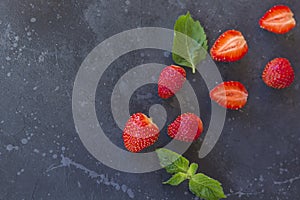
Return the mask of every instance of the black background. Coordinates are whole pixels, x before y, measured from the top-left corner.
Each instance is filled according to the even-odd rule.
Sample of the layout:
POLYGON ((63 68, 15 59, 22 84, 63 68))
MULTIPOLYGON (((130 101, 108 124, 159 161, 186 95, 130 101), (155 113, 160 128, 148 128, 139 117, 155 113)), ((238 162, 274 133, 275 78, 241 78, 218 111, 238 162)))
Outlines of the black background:
MULTIPOLYGON (((80 0, 51 1, 42 0, 36 1, 1 0, 0 5, 0 99, 0 200, 41 199, 170 199, 195 199, 184 184, 176 188, 159 184, 170 176, 164 170, 143 174, 122 173, 104 166, 90 155, 80 141, 74 127, 71 104, 72 87, 77 71, 87 54, 100 42, 115 34, 132 28, 152 26, 171 28, 179 15, 184 14, 189 10, 194 18, 200 20, 207 34, 210 48, 221 32, 230 29, 240 30, 248 41, 249 52, 241 61, 233 63, 217 63, 224 80, 235 80, 243 82, 249 92, 248 104, 241 111, 228 111, 225 126, 220 139, 211 153, 204 159, 198 159, 198 153, 201 143, 196 141, 184 155, 192 161, 199 163, 199 170, 222 182, 228 199, 261 200, 298 199, 300 195, 300 170, 299 159, 300 129, 299 60, 300 32, 299 27, 284 35, 275 35, 259 28, 258 21, 265 11, 276 4, 283 3, 290 6, 294 12, 296 20, 300 22, 300 1, 218 0, 195 0, 186 2, 181 0, 129 1, 80 0), (267 62, 276 57, 286 57, 291 61, 297 77, 291 87, 283 90, 275 90, 267 87, 260 78, 263 69, 267 62)), ((111 89, 120 76, 135 65, 151 62, 172 63, 171 57, 164 51, 146 50, 131 53, 117 60, 109 69, 106 76, 100 81, 96 99, 98 118, 106 127, 109 138, 122 148, 121 132, 113 123, 108 111, 111 89), (104 82, 107 87, 102 88, 104 82)), ((131 112, 144 111, 153 103, 169 104, 177 101, 165 102, 157 97, 155 85, 150 85, 145 88, 137 91, 131 99, 131 112), (152 95, 145 95, 152 91, 152 95)), ((201 85, 197 90, 203 91, 197 95, 201 101, 201 112, 207 113, 202 121, 209 123, 210 105, 206 87, 201 85)), ((193 77, 188 69, 188 79, 192 81, 193 77)), ((169 121, 176 116, 171 115, 169 121)))

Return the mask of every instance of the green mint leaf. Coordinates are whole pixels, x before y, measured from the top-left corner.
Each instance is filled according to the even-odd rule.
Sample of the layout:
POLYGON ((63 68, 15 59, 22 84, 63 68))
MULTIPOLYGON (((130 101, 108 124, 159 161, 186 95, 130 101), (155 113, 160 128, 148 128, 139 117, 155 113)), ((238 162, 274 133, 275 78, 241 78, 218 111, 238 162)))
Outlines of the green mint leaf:
POLYGON ((162 183, 164 184, 168 184, 173 186, 177 186, 178 185, 187 179, 187 174, 180 172, 179 172, 175 174, 167 181, 162 183))
POLYGON ((193 176, 192 177, 189 182, 189 188, 191 192, 200 198, 202 198, 206 200, 218 200, 226 197, 223 191, 223 189, 220 182, 209 177, 201 173, 200 173, 193 176))
POLYGON ((175 23, 174 28, 174 39, 173 44, 172 55, 173 59, 176 64, 192 68, 192 72, 195 73, 196 65, 206 58, 207 51, 208 47, 207 42, 207 38, 204 30, 199 21, 195 21, 191 16, 189 12, 186 13, 188 14, 179 16, 179 17, 175 23))
POLYGON ((195 175, 196 172, 198 168, 198 164, 194 163, 192 163, 189 168, 187 172, 188 177, 190 178, 194 175, 195 175))
POLYGON ((157 149, 156 152, 158 156, 160 163, 161 166, 165 168, 167 172, 172 174, 180 172, 185 173, 186 173, 189 167, 189 162, 187 159, 180 155, 174 152, 167 149, 161 148, 159 149, 157 149))

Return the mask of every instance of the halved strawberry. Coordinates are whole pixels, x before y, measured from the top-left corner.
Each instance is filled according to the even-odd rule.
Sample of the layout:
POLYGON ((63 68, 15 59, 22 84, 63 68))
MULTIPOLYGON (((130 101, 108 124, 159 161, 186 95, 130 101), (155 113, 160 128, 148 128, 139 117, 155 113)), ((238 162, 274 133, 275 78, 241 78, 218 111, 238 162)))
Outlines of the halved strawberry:
POLYGON ((277 88, 275 89, 280 89, 288 87, 293 83, 295 76, 294 71, 288 59, 282 58, 275 58, 267 64, 263 72, 262 77, 263 81, 270 87, 277 88))
POLYGON ((276 5, 267 11, 263 17, 259 20, 260 27, 269 31, 272 32, 279 34, 283 34, 288 32, 296 26, 296 22, 294 18, 293 17, 293 13, 289 7, 284 5, 276 5))
POLYGON ((239 82, 235 81, 227 81, 229 82, 224 82, 218 85, 213 89, 210 92, 210 96, 212 100, 216 102, 221 106, 230 109, 236 110, 242 108, 246 104, 248 96, 248 93, 244 85, 239 82))
POLYGON ((158 95, 162 98, 166 99, 172 97, 177 92, 181 89, 186 79, 186 71, 181 67, 173 65, 165 67, 161 72, 160 75, 158 82, 158 95))
POLYGON ((176 118, 168 127, 168 134, 171 138, 175 138, 177 140, 188 142, 192 142, 198 139, 200 135, 203 131, 203 125, 201 119, 196 115, 192 113, 184 113, 176 118))
POLYGON ((228 30, 219 37, 214 44, 210 51, 211 56, 214 60, 218 61, 229 62, 233 62, 241 59, 248 51, 248 46, 246 41, 241 32, 234 30, 228 30))
POLYGON ((123 138, 124 144, 127 149, 132 152, 138 152, 149 146, 153 145, 158 139, 159 135, 159 129, 156 124, 153 123, 152 120, 142 113, 136 113, 131 116, 127 122, 124 129, 123 134, 123 138))

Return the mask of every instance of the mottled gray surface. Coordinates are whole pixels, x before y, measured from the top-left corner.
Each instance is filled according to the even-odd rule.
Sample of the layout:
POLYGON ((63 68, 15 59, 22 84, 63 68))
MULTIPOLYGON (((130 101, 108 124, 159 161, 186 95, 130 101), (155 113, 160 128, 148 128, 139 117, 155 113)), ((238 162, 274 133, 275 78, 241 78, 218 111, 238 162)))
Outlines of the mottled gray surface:
MULTIPOLYGON (((159 184, 169 176, 163 170, 146 174, 132 174, 122 173, 106 167, 90 156, 78 138, 73 122, 71 106, 71 98, 73 83, 79 66, 89 52, 100 42, 113 35, 122 31, 138 27, 153 26, 172 28, 177 16, 189 10, 195 18, 199 19, 205 27, 211 46, 220 33, 228 29, 235 28, 243 32, 249 44, 249 53, 241 61, 234 63, 217 63, 224 80, 238 80, 245 84, 250 93, 248 105, 240 111, 229 111, 222 136, 214 150, 204 159, 200 160, 197 155, 201 143, 196 141, 185 155, 200 164, 200 170, 222 182, 229 199, 255 200, 260 199, 269 200, 298 199, 300 195, 300 166, 299 162, 300 126, 299 64, 300 30, 298 26, 291 32, 285 35, 277 35, 261 30, 258 25, 258 20, 267 9, 280 1, 241 0, 229 1, 214 0, 206 1, 161 0, 137 1, 132 0, 120 1, 89 0, 85 1, 73 0, 66 1, 0 0, 0 83, 1 87, 0 116, 0 200, 43 199, 156 199, 195 199, 184 184, 176 188, 159 184), (260 75, 265 65, 271 58, 282 56, 289 58, 296 72, 296 80, 290 88, 279 91, 268 88, 263 84, 260 75)), ((101 79, 97 94, 97 109, 99 120, 107 131, 107 136, 116 144, 122 147, 121 132, 112 121, 112 117, 108 107, 113 85, 126 71, 136 65, 149 62, 172 63, 168 53, 152 50, 144 50, 131 53, 118 59, 107 71, 107 76, 101 79)), ((139 90, 132 97, 131 112, 142 111, 147 112, 148 106, 159 102, 167 107, 176 105, 176 100, 163 101, 157 97, 155 85, 149 85, 139 90)), ((201 100, 201 111, 204 123, 209 124, 210 104, 206 88, 201 79, 192 81, 201 100)), ((292 8, 299 22, 300 5, 299 1, 283 1, 292 8)), ((173 119, 177 111, 170 109, 169 120, 173 119)), ((169 139, 164 135, 158 146, 163 144, 169 139)), ((198 78, 188 72, 189 81, 198 78)))

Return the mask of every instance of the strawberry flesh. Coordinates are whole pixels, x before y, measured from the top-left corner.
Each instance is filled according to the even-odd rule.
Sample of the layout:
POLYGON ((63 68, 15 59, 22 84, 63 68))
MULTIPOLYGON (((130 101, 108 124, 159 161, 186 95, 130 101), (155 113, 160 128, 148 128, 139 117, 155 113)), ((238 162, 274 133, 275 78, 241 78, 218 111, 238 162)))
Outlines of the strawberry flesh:
POLYGON ((218 85, 213 89, 211 90, 210 95, 211 99, 217 103, 221 106, 225 108, 236 110, 241 108, 245 106, 248 97, 248 93, 244 85, 239 82, 235 81, 227 81, 229 82, 224 82, 218 85))
POLYGON ((244 37, 241 32, 234 30, 228 30, 219 37, 216 41, 211 49, 210 53, 212 58, 217 61, 230 62, 232 62, 240 60, 248 51, 248 46, 246 41, 244 37))
POLYGON ((181 67, 173 65, 165 67, 160 74, 160 76, 158 82, 158 94, 161 98, 166 99, 171 97, 175 95, 182 87, 186 79, 186 71, 181 67))
POLYGON ((131 116, 127 122, 124 129, 123 134, 123 139, 125 147, 131 152, 138 152, 152 145, 158 140, 159 134, 159 130, 156 124, 153 123, 152 120, 142 113, 136 113, 131 116))
POLYGON ((295 78, 294 70, 293 69, 288 59, 282 58, 275 58, 267 64, 263 72, 262 77, 263 81, 270 87, 277 88, 275 89, 280 89, 288 87, 292 84, 295 78))
POLYGON ((260 27, 269 31, 272 32, 279 34, 284 34, 288 32, 293 29, 296 25, 296 22, 293 16, 294 15, 290 8, 288 6, 282 5, 276 5, 266 12, 264 16, 259 20, 260 27))
POLYGON ((174 122, 171 123, 168 127, 168 135, 172 138, 182 141, 187 142, 192 142, 198 139, 199 137, 203 131, 203 125, 201 120, 199 117, 192 113, 184 113, 176 118, 174 122))

